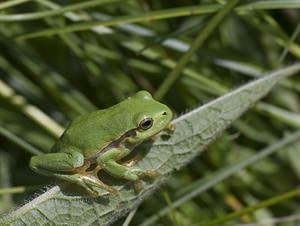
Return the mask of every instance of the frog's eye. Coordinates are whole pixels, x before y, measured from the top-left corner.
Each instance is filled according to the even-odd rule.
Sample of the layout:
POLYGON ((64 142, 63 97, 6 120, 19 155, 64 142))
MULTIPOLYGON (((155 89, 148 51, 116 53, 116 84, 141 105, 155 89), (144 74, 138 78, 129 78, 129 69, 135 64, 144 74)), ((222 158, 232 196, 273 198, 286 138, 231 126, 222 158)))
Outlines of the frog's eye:
POLYGON ((151 118, 146 118, 142 120, 139 125, 139 128, 143 129, 141 130, 146 130, 152 127, 153 123, 153 119, 151 118))

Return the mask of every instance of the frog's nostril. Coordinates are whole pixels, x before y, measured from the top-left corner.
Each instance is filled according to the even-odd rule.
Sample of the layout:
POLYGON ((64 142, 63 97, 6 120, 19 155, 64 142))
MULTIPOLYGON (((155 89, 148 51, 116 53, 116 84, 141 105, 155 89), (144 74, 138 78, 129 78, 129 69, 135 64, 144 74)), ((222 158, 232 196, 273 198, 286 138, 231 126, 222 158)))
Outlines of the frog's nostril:
POLYGON ((164 111, 162 114, 163 115, 167 115, 167 112, 164 111))

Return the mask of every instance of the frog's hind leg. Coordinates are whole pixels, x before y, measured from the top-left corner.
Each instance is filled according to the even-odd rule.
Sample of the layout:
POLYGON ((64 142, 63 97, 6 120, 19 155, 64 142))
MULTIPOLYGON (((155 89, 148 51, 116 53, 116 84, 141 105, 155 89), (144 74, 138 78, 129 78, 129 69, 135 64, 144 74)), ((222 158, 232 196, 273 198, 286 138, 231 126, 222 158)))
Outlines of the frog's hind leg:
POLYGON ((112 188, 104 183, 99 179, 93 175, 89 174, 90 173, 78 174, 79 173, 73 174, 66 174, 56 173, 42 169, 39 169, 39 173, 43 175, 48 175, 62 180, 63 181, 67 181, 78 185, 85 189, 91 196, 96 197, 98 196, 98 192, 93 188, 95 187, 99 187, 97 188, 103 189, 113 194, 116 194, 117 192, 118 191, 113 188, 112 188))
POLYGON ((32 157, 30 161, 30 166, 33 171, 43 174, 44 170, 46 170, 45 172, 46 176, 51 176, 51 172, 66 172, 71 171, 75 169, 84 165, 84 157, 81 153, 77 152, 73 151, 75 152, 69 152, 49 153, 32 157))
POLYGON ((77 184, 81 186, 87 190, 90 194, 94 196, 98 195, 98 192, 93 189, 93 187, 97 187, 108 191, 114 194, 116 193, 116 190, 108 186, 98 179, 97 173, 102 167, 97 167, 91 171, 86 171, 90 165, 90 163, 84 161, 84 157, 81 153, 73 151, 75 152, 68 152, 50 153, 42 155, 35 156, 31 158, 30 162, 30 166, 32 170, 38 173, 46 176, 50 176, 77 184))

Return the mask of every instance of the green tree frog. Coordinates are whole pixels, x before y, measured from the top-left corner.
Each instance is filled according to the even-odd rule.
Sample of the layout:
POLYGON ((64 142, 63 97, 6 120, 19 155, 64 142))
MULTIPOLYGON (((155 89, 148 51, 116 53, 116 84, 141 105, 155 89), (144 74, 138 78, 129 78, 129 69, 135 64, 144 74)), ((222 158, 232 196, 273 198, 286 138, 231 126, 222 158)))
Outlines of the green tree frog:
POLYGON ((143 170, 137 167, 130 166, 120 163, 120 160, 130 153, 133 148, 145 139, 153 136, 168 126, 172 118, 172 111, 165 105, 153 99, 150 93, 146 91, 139 91, 134 95, 109 108, 85 114, 80 116, 70 123, 62 135, 53 147, 50 153, 40 155, 32 157, 30 161, 30 166, 32 170, 42 175, 51 176, 80 185, 93 195, 97 196, 98 192, 93 188, 96 187, 107 190, 112 193, 116 193, 116 190, 102 182, 98 177, 98 171, 103 169, 110 175, 132 181, 138 181, 141 176, 154 176, 158 174, 154 171, 148 170, 143 170))

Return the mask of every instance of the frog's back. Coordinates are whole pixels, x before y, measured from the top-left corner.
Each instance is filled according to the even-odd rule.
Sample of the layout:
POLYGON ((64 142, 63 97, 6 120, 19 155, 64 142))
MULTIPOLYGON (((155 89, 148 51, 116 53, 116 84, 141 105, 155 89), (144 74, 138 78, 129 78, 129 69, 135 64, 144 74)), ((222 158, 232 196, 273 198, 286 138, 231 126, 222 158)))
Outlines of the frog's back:
POLYGON ((98 152, 122 135, 122 131, 126 130, 126 124, 122 118, 122 112, 112 110, 116 105, 110 108, 89 113, 83 115, 78 117, 70 123, 65 131, 56 144, 52 147, 52 152, 67 152, 75 150, 82 153, 86 157, 92 156, 98 152), (114 123, 109 123, 112 118, 114 123))

